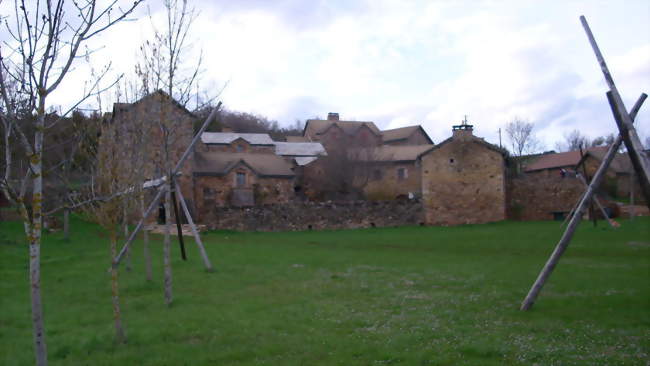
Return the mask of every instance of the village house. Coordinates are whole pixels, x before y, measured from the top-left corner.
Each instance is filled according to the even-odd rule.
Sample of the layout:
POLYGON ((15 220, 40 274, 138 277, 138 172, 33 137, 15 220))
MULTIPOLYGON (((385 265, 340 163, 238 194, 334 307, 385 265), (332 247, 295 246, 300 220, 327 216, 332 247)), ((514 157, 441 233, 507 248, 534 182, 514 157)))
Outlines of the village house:
POLYGON ((313 119, 307 120, 302 136, 287 136, 287 142, 308 141, 320 141, 327 151, 328 155, 304 167, 304 185, 312 198, 328 195, 325 191, 336 191, 343 194, 354 197, 362 192, 368 198, 373 200, 392 199, 403 197, 415 197, 421 195, 421 185, 418 155, 433 146, 432 141, 421 126, 412 126, 382 131, 372 121, 350 121, 340 120, 338 113, 329 113, 327 120, 313 119))
POLYGON ((287 203, 295 197, 295 192, 300 190, 301 168, 326 153, 321 143, 306 143, 276 142, 267 134, 223 132, 204 132, 201 137, 201 143, 196 147, 193 175, 199 220, 209 216, 213 207, 234 206, 248 206, 287 203))
MULTIPOLYGON (((131 136, 119 142, 123 144, 137 144, 142 147, 143 171, 144 180, 155 180, 164 176, 167 169, 174 166, 190 143, 193 137, 193 125, 198 118, 163 91, 158 90, 133 103, 114 103, 110 123, 125 130, 124 136, 131 136), (169 150, 169 163, 171 167, 165 167, 164 154, 165 139, 169 150), (163 130, 167 130, 167 135, 163 134, 163 130)), ((178 181, 181 191, 191 213, 195 210, 194 199, 194 186, 192 178, 193 156, 190 155, 181 169, 178 181)), ((124 162, 125 166, 129 166, 129 162, 124 162)))
POLYGON ((453 225, 483 223, 504 220, 506 216, 506 184, 504 150, 473 135, 473 126, 464 123, 453 127, 453 136, 421 154, 422 183, 422 196, 426 225, 453 225))

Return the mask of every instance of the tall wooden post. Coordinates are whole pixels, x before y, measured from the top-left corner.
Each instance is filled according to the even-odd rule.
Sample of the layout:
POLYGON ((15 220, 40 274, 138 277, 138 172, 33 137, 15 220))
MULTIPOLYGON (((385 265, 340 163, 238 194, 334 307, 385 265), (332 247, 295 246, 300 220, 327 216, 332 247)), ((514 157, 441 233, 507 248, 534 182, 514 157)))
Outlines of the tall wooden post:
MULTIPOLYGON (((178 191, 178 196, 181 206, 191 228, 196 243, 203 261, 206 271, 211 272, 213 271, 213 268, 203 244, 199 233, 197 228, 194 223, 186 203, 182 194, 182 192, 178 191)), ((177 182, 175 186, 178 186, 177 182)))
POLYGON ((650 159, 646 154, 636 131, 633 125, 633 120, 627 111, 610 73, 585 17, 581 15, 580 19, 607 83, 610 89, 610 93, 608 97, 613 108, 613 113, 622 138, 628 151, 629 156, 633 166, 639 177, 639 181, 648 206, 650 209, 650 159))
MULTIPOLYGON (((219 102, 206 119, 200 129, 194 137, 189 146, 188 146, 175 167, 171 172, 172 178, 178 172, 200 138, 200 137, 211 121, 215 118, 217 113, 223 103, 219 102)), ((129 246, 133 241, 144 223, 144 219, 141 219, 138 223, 118 254, 114 263, 117 267, 129 246)), ((155 197, 143 215, 144 217, 148 216, 165 192, 164 186, 159 187, 155 197)))
MULTIPOLYGON (((622 143, 622 137, 619 135, 615 141, 610 147, 602 161, 602 162, 581 199, 566 229, 547 262, 535 281, 521 305, 520 310, 528 310, 532 307, 538 296, 546 281, 553 271, 562 255, 568 246, 572 237, 580 222, 583 212, 595 191, 599 185, 622 143)), ((647 98, 647 94, 642 94, 633 109, 629 117, 633 120, 645 99, 647 98)), ((611 92, 607 92, 608 100, 612 101, 611 92)), ((614 104, 609 105, 614 109, 614 104)))

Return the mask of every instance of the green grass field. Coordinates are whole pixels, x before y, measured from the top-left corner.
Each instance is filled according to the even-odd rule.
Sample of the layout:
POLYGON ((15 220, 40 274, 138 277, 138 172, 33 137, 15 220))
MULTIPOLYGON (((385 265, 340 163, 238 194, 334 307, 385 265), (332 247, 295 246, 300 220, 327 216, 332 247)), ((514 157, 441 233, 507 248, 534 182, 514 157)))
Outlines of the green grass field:
MULTIPOLYGON (((108 267, 110 262, 108 242, 98 227, 77 220, 73 222, 73 241, 64 243, 59 232, 44 237, 42 262, 44 307, 49 359, 52 365, 499 365, 647 365, 650 352, 650 219, 638 218, 613 231, 602 220, 596 228, 584 222, 531 312, 520 312, 517 308, 562 233, 557 222, 511 222, 459 227, 415 227, 315 232, 271 233, 214 232, 205 235, 206 247, 217 272, 205 273, 193 241, 189 240, 188 262, 181 262, 177 245, 174 249, 174 305, 168 309, 164 304, 162 285, 162 238, 154 237, 154 283, 145 282, 141 242, 134 246, 132 272, 121 271, 122 308, 129 343, 114 345, 108 267)), ((28 254, 20 222, 0 222, 0 363, 4 365, 33 365, 28 276, 28 254)))

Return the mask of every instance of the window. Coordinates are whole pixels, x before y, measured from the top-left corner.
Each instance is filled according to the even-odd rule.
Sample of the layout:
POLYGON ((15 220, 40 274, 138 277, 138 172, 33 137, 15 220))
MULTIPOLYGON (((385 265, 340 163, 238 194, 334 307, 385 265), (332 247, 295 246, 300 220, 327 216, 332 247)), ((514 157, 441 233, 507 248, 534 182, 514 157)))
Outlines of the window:
POLYGON ((246 173, 244 172, 237 172, 236 175, 236 186, 239 187, 244 187, 246 184, 246 173))
POLYGON ((214 199, 215 192, 212 188, 206 187, 204 187, 203 190, 203 195, 204 199, 214 199))
POLYGON ((244 152, 244 146, 240 144, 236 145, 236 152, 244 152))
POLYGON ((376 180, 381 180, 382 178, 382 171, 378 169, 375 169, 373 172, 373 179, 376 180))
POLYGON ((405 168, 398 168, 397 171, 397 176, 398 180, 402 180, 406 179, 408 175, 407 173, 407 169, 405 168))

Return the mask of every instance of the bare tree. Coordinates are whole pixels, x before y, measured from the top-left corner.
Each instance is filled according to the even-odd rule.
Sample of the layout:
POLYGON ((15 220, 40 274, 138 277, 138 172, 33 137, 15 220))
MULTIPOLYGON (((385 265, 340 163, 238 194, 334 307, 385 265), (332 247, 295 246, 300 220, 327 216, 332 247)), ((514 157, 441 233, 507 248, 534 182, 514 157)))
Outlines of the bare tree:
POLYGON ((132 156, 137 155, 139 148, 135 137, 140 129, 138 126, 131 126, 113 124, 105 126, 102 130, 97 157, 97 170, 93 180, 93 184, 86 196, 91 198, 92 202, 81 206, 86 214, 105 229, 109 233, 111 262, 111 293, 116 343, 126 343, 126 337, 122 321, 119 296, 118 269, 115 262, 117 255, 117 242, 121 225, 126 219, 126 215, 137 206, 138 198, 141 194, 143 169, 141 165, 131 165, 128 169, 124 169, 123 161, 132 161, 132 156))
MULTIPOLYGON (((3 191, 20 209, 30 250, 30 274, 33 330, 36 364, 47 365, 47 355, 40 286, 40 248, 43 218, 43 203, 46 193, 43 189, 43 142, 47 130, 57 125, 59 118, 46 124, 46 113, 50 105, 47 100, 57 89, 80 57, 83 47, 90 39, 121 21, 139 5, 142 0, 132 1, 122 9, 117 0, 100 3, 95 0, 79 0, 68 3, 64 0, 48 1, 35 1, 15 0, 12 15, 2 16, 9 40, 0 47, 0 93, 3 107, 1 112, 5 141, 17 140, 24 152, 22 159, 26 167, 19 177, 15 176, 16 172, 10 161, 5 163, 5 173, 1 184, 3 191), (34 118, 21 119, 21 109, 34 118), (31 190, 31 203, 27 202, 27 189, 31 190), (29 130, 33 131, 33 135, 27 135, 29 130)), ((86 86, 79 99, 66 112, 59 114, 64 116, 100 89, 100 84, 107 73, 106 69, 96 81, 86 86)), ((13 156, 8 153, 5 158, 13 156)))
POLYGON ((534 123, 530 122, 519 117, 516 117, 506 124, 505 130, 512 147, 514 155, 519 156, 539 151, 543 149, 541 142, 536 138, 533 131, 534 129, 534 123))
POLYGON ((591 139, 585 135, 583 135, 579 130, 575 129, 573 131, 564 134, 564 141, 556 143, 556 149, 563 152, 568 151, 573 151, 581 149, 585 149, 592 145, 591 139))
MULTIPOLYGON (((190 55, 191 47, 189 41, 190 29, 198 14, 194 8, 190 7, 187 0, 163 0, 166 21, 162 29, 157 28, 150 14, 150 18, 154 32, 154 39, 146 42, 140 47, 141 60, 136 66, 135 71, 141 84, 142 95, 149 94, 157 90, 164 90, 168 97, 185 107, 189 104, 193 96, 197 96, 195 109, 200 109, 198 94, 198 83, 199 77, 202 72, 202 53, 191 66, 186 66, 188 60, 192 59, 190 55)), ((179 138, 184 135, 187 126, 180 125, 170 114, 172 101, 166 101, 161 104, 157 122, 161 135, 161 154, 155 162, 160 173, 167 177, 165 184, 166 191, 164 204, 165 216, 165 225, 163 247, 165 303, 170 306, 172 302, 172 272, 170 255, 172 214, 171 207, 171 174, 174 155, 172 151, 177 144, 179 138)), ((203 102, 209 104, 215 98, 202 98, 203 102)))

